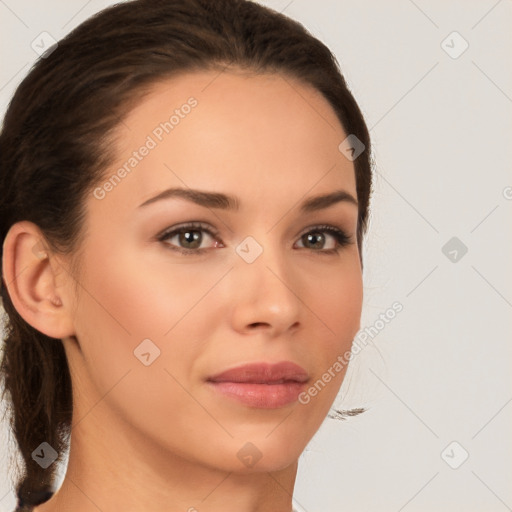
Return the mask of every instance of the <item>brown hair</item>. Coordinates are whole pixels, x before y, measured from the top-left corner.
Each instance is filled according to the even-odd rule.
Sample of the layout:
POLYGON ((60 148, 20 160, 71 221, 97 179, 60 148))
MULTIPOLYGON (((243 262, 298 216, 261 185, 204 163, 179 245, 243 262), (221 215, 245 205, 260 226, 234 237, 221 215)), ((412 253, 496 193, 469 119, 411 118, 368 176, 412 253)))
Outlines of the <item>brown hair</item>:
MULTIPOLYGON (((359 206, 357 240, 361 254, 363 236, 367 228, 372 182, 372 168, 369 133, 361 112, 346 84, 334 55, 299 23, 279 13, 248 0, 136 0, 110 7, 89 18, 59 42, 56 48, 39 59, 17 89, 8 108, 0 138, 0 248, 11 226, 21 220, 31 221, 40 228, 49 247, 64 254, 75 254, 80 243, 84 218, 84 199, 102 179, 105 169, 113 161, 113 151, 106 142, 132 106, 141 100, 142 94, 155 82, 194 70, 221 70, 227 65, 253 72, 275 72, 295 78, 315 88, 329 101, 347 134, 354 134, 365 146, 365 150, 354 162, 359 206)), ((24 504, 38 504, 42 493, 55 485, 56 463, 43 470, 32 458, 32 452, 43 442, 49 443, 59 454, 59 462, 68 447, 72 414, 72 386, 62 340, 47 337, 24 321, 12 304, 4 282, 1 288, 1 296, 7 316, 4 351, 0 367, 0 377, 4 385, 3 397, 10 406, 10 424, 25 466, 16 484, 17 495, 24 504)))

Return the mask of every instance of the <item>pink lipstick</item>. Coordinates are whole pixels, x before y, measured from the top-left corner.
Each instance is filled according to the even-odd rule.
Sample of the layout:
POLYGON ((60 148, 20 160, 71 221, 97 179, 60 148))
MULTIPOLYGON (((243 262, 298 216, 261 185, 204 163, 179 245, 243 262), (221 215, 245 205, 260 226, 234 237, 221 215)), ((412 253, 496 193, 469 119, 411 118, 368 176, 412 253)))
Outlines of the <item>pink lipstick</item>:
POLYGON ((207 382, 217 391, 224 395, 251 407, 271 409, 283 407, 296 401, 299 395, 304 388, 309 376, 305 369, 296 364, 288 361, 273 364, 265 362, 249 364, 230 369, 208 378, 207 382))

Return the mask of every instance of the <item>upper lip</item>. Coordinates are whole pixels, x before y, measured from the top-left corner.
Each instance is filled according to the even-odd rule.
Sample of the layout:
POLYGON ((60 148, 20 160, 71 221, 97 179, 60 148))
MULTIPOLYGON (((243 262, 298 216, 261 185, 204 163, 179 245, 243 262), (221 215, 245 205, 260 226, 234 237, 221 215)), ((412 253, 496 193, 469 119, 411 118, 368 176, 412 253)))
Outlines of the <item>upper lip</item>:
POLYGON ((286 382, 295 382, 304 383, 310 378, 306 370, 300 366, 290 361, 284 361, 277 363, 272 363, 260 362, 247 364, 230 369, 210 377, 206 380, 213 382, 257 383, 266 384, 276 384, 286 382))

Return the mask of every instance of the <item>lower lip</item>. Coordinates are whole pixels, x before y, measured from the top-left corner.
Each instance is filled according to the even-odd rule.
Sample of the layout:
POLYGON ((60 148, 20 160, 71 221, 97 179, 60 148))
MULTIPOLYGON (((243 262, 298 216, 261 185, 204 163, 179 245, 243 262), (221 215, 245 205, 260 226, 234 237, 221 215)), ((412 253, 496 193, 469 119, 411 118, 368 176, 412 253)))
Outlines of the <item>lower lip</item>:
POLYGON ((242 383, 234 382, 210 382, 208 383, 219 392, 240 402, 251 407, 269 409, 273 409, 285 406, 295 402, 306 384, 295 382, 289 382, 277 384, 242 383))

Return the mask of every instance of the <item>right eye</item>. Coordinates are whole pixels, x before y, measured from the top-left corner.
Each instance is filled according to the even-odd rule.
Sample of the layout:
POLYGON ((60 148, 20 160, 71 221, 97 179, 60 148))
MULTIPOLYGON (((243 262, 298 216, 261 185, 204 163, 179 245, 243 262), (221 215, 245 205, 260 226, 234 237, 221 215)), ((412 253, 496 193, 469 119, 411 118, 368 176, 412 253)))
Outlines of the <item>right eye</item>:
POLYGON ((162 242, 171 249, 187 255, 201 254, 211 249, 200 247, 204 239, 203 233, 205 233, 214 240, 214 244, 212 248, 216 247, 220 247, 217 232, 213 230, 209 227, 201 223, 193 222, 169 228, 158 236, 158 240, 162 242), (177 237, 176 244, 167 242, 177 237))

